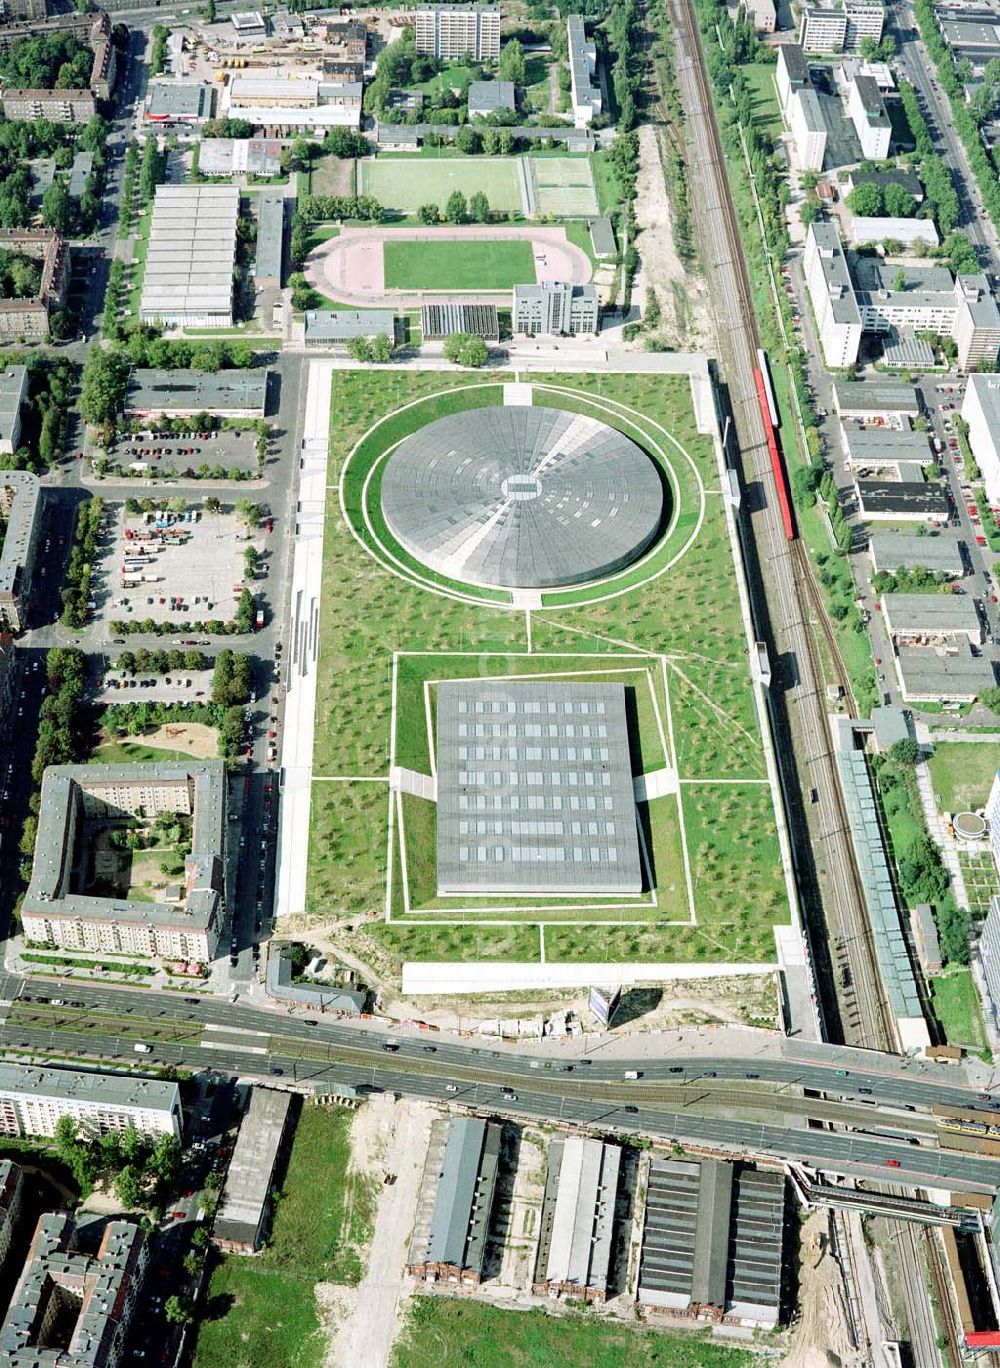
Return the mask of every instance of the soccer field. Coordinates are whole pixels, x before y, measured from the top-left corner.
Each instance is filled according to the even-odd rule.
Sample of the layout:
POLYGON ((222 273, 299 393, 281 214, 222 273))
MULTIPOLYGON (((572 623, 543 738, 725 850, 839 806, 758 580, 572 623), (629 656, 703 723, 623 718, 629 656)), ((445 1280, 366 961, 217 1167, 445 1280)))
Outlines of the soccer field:
POLYGON ((536 280, 532 247, 528 241, 498 241, 484 240, 431 242, 389 240, 383 244, 385 285, 387 289, 482 291, 507 291, 517 284, 530 284, 536 280))
POLYGON ((421 157, 383 157, 359 160, 359 191, 372 195, 390 210, 407 215, 414 214, 421 205, 432 203, 443 209, 450 194, 457 188, 468 198, 481 191, 487 195, 491 208, 505 212, 525 213, 518 158, 445 157, 440 159, 421 157))

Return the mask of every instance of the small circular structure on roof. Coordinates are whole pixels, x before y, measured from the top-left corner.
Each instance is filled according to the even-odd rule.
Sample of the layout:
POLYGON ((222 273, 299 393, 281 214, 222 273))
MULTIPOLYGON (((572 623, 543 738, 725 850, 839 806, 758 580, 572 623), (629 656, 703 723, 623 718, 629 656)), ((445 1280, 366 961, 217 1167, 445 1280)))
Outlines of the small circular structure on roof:
POLYGON ((975 840, 982 839, 987 834, 987 821, 982 815, 970 811, 956 814, 953 819, 953 826, 957 837, 964 840, 975 840))
POLYGON ((642 449, 617 430, 590 417, 549 408, 524 405, 481 408, 436 420, 403 440, 388 461, 381 485, 382 510, 388 527, 401 546, 433 571, 452 579, 487 586, 538 590, 583 583, 617 572, 639 557, 655 539, 664 518, 665 488, 655 465, 642 449))

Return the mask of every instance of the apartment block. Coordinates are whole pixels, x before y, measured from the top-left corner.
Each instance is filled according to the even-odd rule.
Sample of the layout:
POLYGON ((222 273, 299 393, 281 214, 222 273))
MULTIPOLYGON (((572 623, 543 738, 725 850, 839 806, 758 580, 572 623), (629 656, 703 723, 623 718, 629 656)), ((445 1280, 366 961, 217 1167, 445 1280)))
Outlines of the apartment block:
POLYGON ((850 82, 848 97, 848 111, 858 136, 865 158, 873 160, 884 160, 889 156, 891 140, 891 125, 880 90, 873 76, 859 75, 850 82))
POLYGON ((885 8, 880 3, 866 3, 862 0, 849 0, 842 7, 820 6, 805 8, 802 13, 799 38, 802 47, 807 51, 826 52, 858 52, 862 38, 871 37, 877 43, 881 41, 885 22, 885 8))
POLYGON ((580 15, 570 15, 567 20, 568 58, 571 82, 572 107, 574 116, 574 126, 579 129, 586 128, 602 110, 602 93, 596 75, 597 56, 595 43, 586 37, 585 22, 580 15))
POLYGON ((1000 374, 971 374, 968 379, 961 411, 962 418, 969 425, 968 438, 974 458, 981 471, 984 485, 990 504, 1000 504, 1000 374))
POLYGON ((790 100, 794 94, 808 87, 810 83, 808 68, 802 47, 797 44, 783 44, 777 48, 777 59, 775 69, 775 80, 780 106, 783 114, 788 122, 790 100))
POLYGON ((430 54, 444 62, 470 57, 477 62, 498 60, 500 52, 500 28, 501 14, 499 5, 419 5, 416 10, 415 33, 417 52, 430 54))
POLYGON ((788 102, 787 119, 794 142, 796 165, 802 170, 822 171, 824 162, 827 140, 827 129, 816 90, 808 86, 792 93, 788 102))
POLYGON ((805 277, 816 320, 825 363, 830 368, 840 369, 852 367, 857 360, 863 330, 861 316, 855 296, 845 253, 835 226, 828 223, 813 223, 808 230, 803 261, 805 277))
POLYGON ((38 514, 41 491, 38 476, 26 471, 0 471, 0 514, 7 524, 0 554, 0 629, 19 633, 26 625, 27 600, 36 553, 40 521, 38 514))
POLYGON ((85 1072, 66 1068, 41 1068, 29 1065, 0 1062, 0 1135, 19 1137, 53 1137, 58 1120, 68 1115, 77 1123, 80 1133, 88 1138, 132 1128, 152 1138, 164 1134, 181 1136, 182 1118, 179 1089, 175 1082, 133 1077, 126 1074, 85 1072))

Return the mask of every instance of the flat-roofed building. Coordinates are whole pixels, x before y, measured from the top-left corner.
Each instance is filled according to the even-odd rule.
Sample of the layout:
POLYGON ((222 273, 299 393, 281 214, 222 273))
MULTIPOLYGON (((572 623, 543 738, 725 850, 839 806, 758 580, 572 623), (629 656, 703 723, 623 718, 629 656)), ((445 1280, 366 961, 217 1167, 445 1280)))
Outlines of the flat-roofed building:
POLYGON ((477 62, 499 60, 501 11, 499 5, 485 4, 431 4, 416 6, 415 34, 417 51, 431 55, 444 62, 470 57, 477 62))
POLYGON ((6 1368, 117 1368, 125 1356, 125 1340, 137 1306, 149 1256, 149 1244, 140 1226, 132 1221, 112 1220, 105 1228, 95 1255, 81 1251, 72 1215, 68 1211, 44 1214, 38 1221, 25 1263, 0 1329, 0 1356, 6 1368))
POLYGON ((797 44, 781 44, 777 50, 777 59, 775 69, 775 81, 780 107, 787 123, 789 104, 792 96, 810 86, 809 70, 802 47, 797 44))
POLYGON ((192 760, 181 763, 49 766, 44 772, 41 807, 30 884, 23 902, 23 924, 26 937, 58 948, 137 954, 142 956, 204 963, 212 958, 225 914, 226 777, 222 760, 192 760), (92 893, 86 876, 94 864, 94 834, 136 815, 150 822, 160 813, 178 813, 190 819, 190 851, 184 858, 183 880, 163 891, 158 902, 92 893))
POLYGON ((968 440, 975 460, 980 469, 990 505, 1000 505, 1000 376, 989 374, 973 374, 968 377, 961 412, 962 419, 968 424, 968 440))
POLYGON ((881 3, 872 3, 868 0, 846 0, 845 4, 808 7, 802 10, 799 40, 804 50, 822 52, 859 51, 862 38, 872 38, 877 44, 881 41, 885 20, 885 9, 881 3))
POLYGON ((476 304, 448 303, 423 305, 421 309, 421 334, 424 341, 440 340, 454 333, 466 333, 490 342, 499 342, 499 323, 497 306, 493 304, 476 304))
POLYGON ((872 469, 881 470, 894 469, 898 475, 900 465, 926 465, 932 460, 927 434, 916 431, 901 431, 882 427, 870 428, 843 427, 841 433, 846 468, 853 470, 872 469))
POLYGON ((947 523, 951 514, 951 506, 945 491, 937 484, 903 480, 896 481, 857 479, 855 485, 859 512, 864 519, 874 521, 880 520, 933 523, 947 523))
POLYGON ((241 73, 233 77, 229 90, 229 106, 250 109, 259 107, 272 108, 298 108, 318 105, 320 80, 317 76, 290 77, 247 75, 241 73))
POLYGON ((79 125, 89 122, 97 111, 94 94, 88 89, 28 89, 7 87, 2 94, 2 107, 5 118, 11 121, 36 122, 43 119, 62 124, 79 125))
POLYGON ((808 227, 803 263, 806 282, 812 304, 825 362, 830 367, 840 369, 852 367, 857 361, 863 329, 861 315, 856 298, 846 257, 836 227, 830 223, 815 222, 808 227))
POLYGON ((394 347, 397 342, 397 318, 392 310, 362 310, 306 311, 305 316, 305 342, 307 347, 323 348, 338 351, 346 350, 349 343, 358 339, 385 336, 394 347))
POLYGON ((963 371, 972 372, 982 363, 988 368, 995 366, 1000 349, 1000 310, 986 276, 982 274, 959 276, 954 284, 958 303, 952 336, 957 345, 959 366, 963 371))
POLYGON ((231 14, 231 21, 236 34, 239 38, 264 38, 267 33, 267 27, 265 19, 261 13, 256 11, 244 11, 231 14))
POLYGON ((257 208, 258 224, 254 270, 254 282, 257 289, 279 289, 281 285, 285 226, 285 197, 281 187, 263 191, 257 197, 257 208))
POLYGON ((973 645, 981 645, 983 638, 983 628, 974 600, 970 595, 891 593, 882 595, 880 602, 884 621, 889 635, 896 644, 902 646, 935 645, 963 638, 973 645))
POLYGON ((14 1239, 18 1232, 25 1208, 25 1184, 23 1170, 16 1162, 6 1159, 0 1161, 0 1272, 3 1271, 14 1239))
POLYGON ((282 145, 280 140, 256 138, 246 139, 214 138, 203 138, 199 145, 198 169, 202 175, 211 176, 243 175, 265 177, 275 176, 280 172, 282 145))
POLYGON ((222 417, 247 419, 263 417, 266 413, 269 370, 265 367, 212 372, 134 368, 130 373, 124 406, 125 416, 152 417, 178 417, 209 413, 222 417))
POLYGON ((792 93, 789 99, 786 115, 793 140, 796 164, 802 170, 822 171, 827 143, 827 127, 816 91, 810 85, 792 93))
POLYGON ((775 32, 777 25, 777 13, 774 0, 742 0, 743 7, 754 28, 755 32, 768 34, 775 32))
POLYGON ((965 567, 957 538, 947 536, 927 537, 892 531, 874 532, 869 538, 869 551, 874 571, 892 573, 923 569, 933 574, 955 579, 963 577, 965 567))
POLYGON ((905 703, 936 702, 967 703, 975 701, 985 690, 995 687, 996 680, 991 661, 974 651, 966 638, 958 638, 940 646, 899 647, 896 654, 896 671, 902 698, 905 703))
MULTIPOLYGON (((934 222, 929 219, 881 216, 875 217, 852 215, 850 222, 850 238, 855 245, 865 245, 889 242, 899 244, 905 248, 920 242, 936 248, 940 239, 934 222)), ((933 364, 933 355, 929 364, 933 364)))
POLYGON ((650 1163, 638 1287, 639 1304, 676 1316, 771 1327, 779 1322, 782 1306, 782 1255, 784 1216, 784 1179, 782 1175, 713 1161, 698 1162, 654 1157, 650 1163))
POLYGON ((341 102, 322 103, 318 106, 284 107, 280 106, 258 107, 230 106, 229 117, 248 121, 263 139, 278 139, 301 135, 309 137, 322 137, 333 128, 345 128, 357 131, 361 122, 360 83, 356 85, 357 99, 352 97, 341 102))
POLYGON ((891 126, 882 96, 877 84, 871 76, 858 74, 850 83, 848 93, 848 111, 855 128, 865 158, 876 160, 886 159, 889 155, 891 139, 891 126))
POLYGON ((179 123, 194 124, 212 118, 212 87, 204 82, 167 79, 154 79, 149 83, 144 106, 144 118, 151 123, 179 123))
POLYGON ((514 287, 512 329, 515 335, 535 336, 539 335, 572 336, 598 333, 600 312, 597 291, 595 285, 579 285, 556 282, 544 282, 532 285, 518 285, 514 287))
POLYGON ((600 260, 616 259, 618 251, 614 228, 611 218, 607 214, 590 221, 589 228, 592 249, 595 257, 600 260))
POLYGON ((596 77, 597 55, 595 42, 587 39, 585 20, 581 15, 570 15, 567 19, 567 48, 571 87, 571 101, 575 128, 581 129, 589 127, 593 119, 602 112, 602 93, 596 77))
POLYGON ((213 1230, 213 1238, 223 1249, 248 1253, 256 1252, 264 1242, 274 1186, 274 1175, 282 1147, 292 1096, 286 1092, 255 1086, 251 1092, 249 1107, 241 1122, 213 1230))
POLYGON ((913 386, 892 382, 864 381, 850 383, 836 382, 833 386, 834 411, 842 418, 864 422, 872 422, 899 429, 906 428, 921 415, 921 404, 917 391, 913 386))
POLYGON ((638 841, 624 690, 623 686, 523 680, 502 685, 461 681, 443 683, 438 687, 437 716, 438 753, 437 872, 439 893, 639 894, 644 884, 638 841), (503 752, 502 773, 492 755, 499 746, 503 752))
POLYGON ((912 196, 916 204, 921 204, 925 198, 923 187, 918 176, 914 172, 897 168, 888 168, 878 171, 868 171, 861 169, 852 169, 847 171, 843 191, 846 196, 861 184, 874 184, 883 190, 890 184, 896 185, 912 196))
MULTIPOLYGON (((1000 895, 993 895, 990 900, 989 911, 982 927, 979 940, 974 952, 981 967, 987 990, 987 996, 994 1027, 1000 1030, 1000 895)), ((994 794, 997 790, 997 783, 995 779, 994 794)), ((996 858, 996 846, 993 852, 996 858)))
POLYGON ((233 277, 236 263, 237 223, 239 211, 239 189, 231 186, 182 185, 160 185, 156 191, 139 312, 144 323, 172 326, 231 327, 233 323, 233 277))
POLYGON ((415 1226, 408 1272, 429 1282, 444 1280, 475 1286, 481 1281, 499 1170, 502 1135, 501 1125, 474 1117, 452 1118, 445 1133, 433 1133, 424 1172, 424 1199, 429 1200, 433 1189, 433 1202, 427 1227, 415 1226))
POLYGON ((512 112, 517 108, 514 82, 497 80, 470 82, 467 93, 468 114, 470 119, 479 117, 486 118, 494 114, 512 112))
POLYGON ((580 1136, 569 1136, 550 1145, 532 1291, 555 1297, 566 1295, 597 1303, 605 1301, 615 1232, 615 1211, 622 1152, 619 1146, 580 1136))
POLYGON ((0 554, 0 627, 11 632, 20 632, 25 628, 30 587, 37 549, 40 525, 39 513, 41 488, 38 476, 29 471, 0 471, 0 514, 7 522, 0 554))
POLYGON ((149 1138, 167 1134, 180 1138, 182 1122, 180 1095, 176 1082, 134 1077, 127 1074, 82 1071, 66 1068, 41 1068, 31 1065, 0 1062, 0 1134, 18 1137, 53 1137, 58 1121, 67 1115, 77 1123, 81 1135, 88 1137, 133 1128, 149 1138))
POLYGON ((18 447, 21 430, 21 421, 22 409, 27 396, 27 368, 22 365, 12 365, 0 372, 0 453, 12 454, 18 447))
POLYGON ((910 914, 910 923, 914 944, 922 971, 926 977, 938 974, 943 970, 943 964, 936 924, 931 906, 925 902, 914 906, 910 914))
POLYGON ((976 75, 984 72, 988 61, 1000 58, 1000 25, 996 11, 957 8, 945 11, 937 10, 936 17, 942 35, 957 62, 968 61, 976 75))

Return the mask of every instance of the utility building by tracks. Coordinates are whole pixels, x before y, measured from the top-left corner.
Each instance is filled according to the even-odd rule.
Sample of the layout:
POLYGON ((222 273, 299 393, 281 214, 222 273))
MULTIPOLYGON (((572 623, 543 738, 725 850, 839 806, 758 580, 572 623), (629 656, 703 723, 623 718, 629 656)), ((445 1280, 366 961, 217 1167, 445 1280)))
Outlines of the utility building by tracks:
POLYGON ((782 1254, 784 1215, 784 1178, 779 1174, 712 1161, 701 1162, 654 1158, 650 1164, 637 1299, 645 1306, 671 1315, 772 1328, 780 1319, 782 1299, 782 1254))
POLYGON ((227 1175, 226 1183, 214 1228, 214 1238, 221 1247, 238 1252, 254 1253, 263 1242, 270 1206, 273 1177, 285 1133, 291 1094, 254 1086, 248 1111, 243 1119, 227 1175))
POLYGON ((622 1154, 621 1147, 574 1135, 551 1145, 542 1209, 540 1238, 537 1252, 533 1291, 555 1297, 565 1293, 592 1303, 605 1301, 614 1240, 615 1214, 622 1154))
POLYGON ((407 1272, 428 1282, 444 1280, 477 1286, 481 1280, 500 1163, 502 1126, 469 1116, 452 1119, 445 1132, 440 1126, 433 1131, 424 1172, 424 1191, 428 1199, 433 1189, 433 1202, 429 1222, 418 1213, 407 1272))

